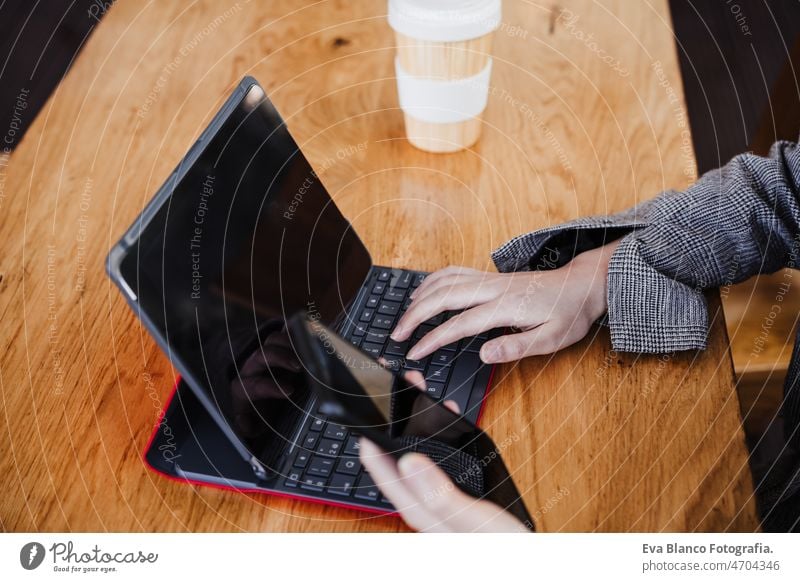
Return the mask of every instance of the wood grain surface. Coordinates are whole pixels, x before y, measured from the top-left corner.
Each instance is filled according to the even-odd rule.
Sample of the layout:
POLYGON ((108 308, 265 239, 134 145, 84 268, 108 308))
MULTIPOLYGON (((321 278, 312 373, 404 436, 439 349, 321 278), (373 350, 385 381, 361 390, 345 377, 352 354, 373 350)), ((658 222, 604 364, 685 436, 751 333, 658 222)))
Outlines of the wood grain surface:
MULTIPOLYGON (((406 143, 393 79, 394 40, 385 18, 385 3, 372 0, 237 2, 115 2, 3 171, 0 195, 0 391, 2 403, 0 526, 7 531, 404 531, 400 520, 275 498, 174 483, 147 471, 139 457, 175 378, 170 365, 102 272, 105 254, 162 182, 239 79, 248 73, 260 80, 345 214, 351 219, 378 263, 432 270, 452 263, 490 269, 489 250, 517 234, 580 216, 618 211, 668 188, 684 188, 694 177, 694 163, 666 0, 639 2, 574 0, 552 3, 507 0, 495 44, 493 84, 481 140, 467 151, 450 155, 425 154, 406 143)), ((482 424, 497 442, 511 442, 501 451, 542 531, 752 531, 758 527, 726 336, 716 294, 708 295, 714 319, 708 350, 663 357, 613 353, 605 329, 564 352, 498 368, 482 424)))

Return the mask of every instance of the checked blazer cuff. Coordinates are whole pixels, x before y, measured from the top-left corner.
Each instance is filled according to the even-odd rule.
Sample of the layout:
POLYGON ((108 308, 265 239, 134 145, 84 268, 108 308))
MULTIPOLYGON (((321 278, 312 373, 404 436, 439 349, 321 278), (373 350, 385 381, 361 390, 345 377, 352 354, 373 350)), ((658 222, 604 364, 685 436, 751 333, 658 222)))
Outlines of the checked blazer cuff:
POLYGON ((613 348, 618 351, 645 353, 661 353, 706 348, 708 329, 708 315, 706 301, 701 289, 693 288, 659 272, 647 263, 642 256, 638 231, 623 238, 609 261, 608 278, 608 308, 607 319, 613 348))

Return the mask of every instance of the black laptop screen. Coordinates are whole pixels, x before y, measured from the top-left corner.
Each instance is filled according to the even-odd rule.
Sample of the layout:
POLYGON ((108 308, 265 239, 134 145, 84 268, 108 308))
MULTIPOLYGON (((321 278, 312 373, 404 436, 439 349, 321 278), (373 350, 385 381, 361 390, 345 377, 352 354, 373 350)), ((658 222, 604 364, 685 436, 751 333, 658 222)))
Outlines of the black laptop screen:
POLYGON ((339 324, 372 266, 368 252, 331 199, 260 87, 254 85, 204 148, 201 154, 180 182, 168 185, 172 193, 138 235, 138 243, 121 262, 121 273, 138 297, 139 305, 166 340, 172 356, 178 358, 211 397, 234 431, 252 452, 264 460, 282 444, 296 422, 307 394, 286 333, 285 320, 299 309, 311 313, 333 327, 339 324))

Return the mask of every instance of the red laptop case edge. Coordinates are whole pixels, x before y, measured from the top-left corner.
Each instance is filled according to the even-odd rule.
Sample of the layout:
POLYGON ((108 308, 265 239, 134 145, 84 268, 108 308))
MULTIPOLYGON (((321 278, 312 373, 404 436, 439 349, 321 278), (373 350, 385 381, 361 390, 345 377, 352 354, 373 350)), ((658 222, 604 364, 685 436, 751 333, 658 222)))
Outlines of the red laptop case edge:
MULTIPOLYGON (((151 448, 157 436, 167 411, 177 392, 182 377, 178 376, 164 406, 141 454, 142 461, 147 468, 161 477, 178 483, 194 485, 242 493, 252 493, 289 499, 346 509, 353 511, 382 515, 397 516, 396 512, 365 508, 331 500, 316 499, 298 496, 293 494, 256 488, 242 488, 231 485, 221 485, 183 477, 171 474, 154 467, 147 459, 147 453, 151 448)), ((477 418, 478 423, 482 417, 486 402, 492 389, 496 366, 492 366, 485 395, 481 402, 477 418)))

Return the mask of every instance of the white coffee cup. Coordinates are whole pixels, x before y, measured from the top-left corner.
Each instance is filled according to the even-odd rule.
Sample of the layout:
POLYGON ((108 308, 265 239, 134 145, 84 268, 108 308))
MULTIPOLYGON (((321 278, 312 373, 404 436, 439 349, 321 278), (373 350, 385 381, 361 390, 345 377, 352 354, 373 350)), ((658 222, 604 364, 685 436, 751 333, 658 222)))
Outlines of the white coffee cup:
POLYGON ((439 153, 456 151, 473 145, 480 136, 482 124, 481 117, 487 103, 492 64, 491 50, 493 33, 501 22, 501 0, 389 0, 388 20, 395 33, 397 46, 396 69, 399 103, 404 113, 406 136, 411 143, 422 150, 439 153))

